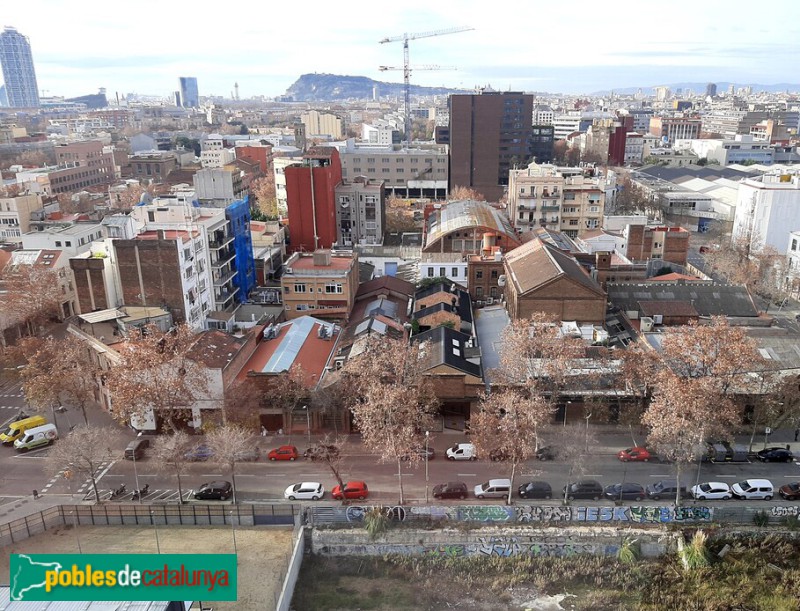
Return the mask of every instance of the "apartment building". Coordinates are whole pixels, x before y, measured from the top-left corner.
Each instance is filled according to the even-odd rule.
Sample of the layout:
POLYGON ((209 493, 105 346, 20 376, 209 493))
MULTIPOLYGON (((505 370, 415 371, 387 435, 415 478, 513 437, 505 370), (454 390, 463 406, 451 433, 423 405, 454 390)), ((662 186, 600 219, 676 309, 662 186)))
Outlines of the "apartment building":
POLYGON ((64 223, 55 222, 48 224, 40 224, 22 235, 22 245, 24 249, 39 250, 58 250, 64 252, 67 257, 74 256, 82 252, 88 251, 92 241, 102 238, 102 224, 94 222, 83 222, 79 223, 63 222, 64 223))
POLYGON ((690 150, 700 158, 705 158, 709 161, 714 161, 723 166, 733 164, 740 164, 746 162, 755 162, 766 165, 771 165, 774 160, 774 150, 767 141, 758 140, 752 135, 738 134, 731 139, 712 139, 678 140, 675 144, 675 150, 690 150))
POLYGON ((233 162, 236 158, 235 152, 225 146, 223 136, 216 134, 212 134, 201 142, 201 151, 200 160, 203 168, 221 168, 233 162))
POLYGON ((688 117, 652 117, 650 120, 649 133, 661 138, 663 142, 673 143, 679 139, 695 139, 699 138, 702 126, 702 121, 700 118, 688 117))
POLYGON ((544 105, 536 105, 533 110, 532 123, 534 125, 552 125, 555 115, 554 111, 550 106, 544 105))
POLYGON ((763 175, 759 177, 746 179, 739 184, 732 236, 734 240, 741 238, 747 240, 755 253, 768 246, 779 252, 785 252, 790 239, 790 233, 800 226, 800 175, 785 173, 763 175))
POLYGON ((385 190, 383 181, 372 181, 362 176, 356 178, 351 182, 343 182, 335 187, 336 211, 337 244, 349 247, 355 244, 382 244, 385 225, 385 190))
POLYGON ((305 315, 346 321, 352 308, 358 288, 359 281, 358 256, 352 252, 332 252, 328 250, 319 250, 312 253, 295 252, 286 262, 281 282, 286 317, 291 320, 305 315))
POLYGON ((418 269, 417 277, 421 280, 433 278, 445 278, 453 282, 457 283, 461 286, 467 288, 469 284, 468 263, 468 258, 460 253, 452 252, 448 253, 423 253, 417 265, 418 269))
POLYGON ((110 184, 117 178, 113 153, 98 141, 86 141, 55 146, 57 165, 17 173, 17 182, 32 192, 47 195, 76 191, 94 186, 110 184))
POLYGON ((29 194, 6 198, 0 198, 0 242, 22 243, 22 234, 27 233, 30 228, 31 212, 42 210, 43 206, 41 195, 37 194, 29 194))
POLYGON ((641 164, 643 159, 644 149, 644 140, 642 134, 635 132, 629 132, 626 134, 624 158, 624 165, 635 164, 641 164))
POLYGON ((341 138, 344 132, 342 119, 335 115, 330 113, 321 113, 315 109, 300 115, 300 121, 305 127, 306 136, 309 138, 316 136, 328 136, 332 139, 337 140, 341 138))
POLYGON ((362 141, 372 144, 379 145, 387 145, 400 144, 401 140, 400 130, 394 125, 383 122, 376 122, 376 124, 362 124, 362 141))
POLYGON ((128 160, 130 171, 130 177, 141 180, 160 182, 164 180, 174 171, 178 168, 178 164, 175 154, 171 152, 160 151, 158 152, 144 152, 131 155, 128 160))
POLYGON ((592 176, 584 176, 581 169, 556 168, 556 166, 531 163, 527 168, 510 172, 508 200, 508 211, 511 222, 518 231, 531 231, 539 227, 549 227, 558 229, 571 238, 580 237, 586 232, 601 227, 605 201, 605 192, 600 179, 592 176))
POLYGON ((340 150, 342 169, 342 178, 351 183, 357 176, 364 176, 370 180, 383 182, 387 195, 393 195, 404 198, 423 198, 440 199, 445 198, 448 192, 448 155, 443 147, 398 149, 388 146, 383 147, 359 146, 350 138, 340 150))
POLYGON ((243 183, 242 171, 234 165, 229 165, 219 168, 205 168, 195 173, 193 177, 193 185, 198 199, 202 204, 212 206, 225 206, 246 196, 246 189, 243 183))

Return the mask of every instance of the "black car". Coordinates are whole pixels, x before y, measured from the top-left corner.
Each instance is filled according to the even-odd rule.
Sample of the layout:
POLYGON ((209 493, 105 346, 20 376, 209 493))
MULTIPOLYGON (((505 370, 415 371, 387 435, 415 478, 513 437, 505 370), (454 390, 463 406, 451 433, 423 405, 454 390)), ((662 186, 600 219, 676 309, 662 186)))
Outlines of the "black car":
POLYGON ((433 492, 433 497, 436 499, 446 499, 450 498, 465 499, 467 496, 467 485, 462 482, 447 482, 449 483, 434 485, 433 492))
POLYGON ((573 483, 569 483, 562 491, 569 500, 580 499, 586 499, 599 500, 603 495, 604 490, 601 484, 595 480, 583 480, 573 483))
POLYGON ((607 486, 604 491, 604 496, 610 500, 628 500, 641 501, 646 495, 644 487, 637 483, 626 482, 624 483, 618 483, 607 486))
POLYGON ((654 500, 662 500, 660 499, 674 500, 680 488, 680 498, 689 498, 689 495, 684 485, 680 485, 674 480, 660 480, 652 484, 647 485, 645 492, 648 498, 654 500))
POLYGON ((232 495, 232 486, 231 482, 225 481, 216 481, 208 483, 204 483, 193 495, 195 499, 202 500, 228 500, 232 495))
POLYGON ((555 456, 555 451, 549 446, 539 448, 536 452, 536 458, 541 461, 547 461, 554 460, 555 456))
POLYGON ((764 462, 791 462, 794 458, 791 450, 781 447, 771 447, 759 451, 757 454, 758 459, 764 462))
POLYGON ((525 499, 552 499, 552 489, 549 483, 542 481, 531 481, 519 486, 518 491, 519 497, 525 499))

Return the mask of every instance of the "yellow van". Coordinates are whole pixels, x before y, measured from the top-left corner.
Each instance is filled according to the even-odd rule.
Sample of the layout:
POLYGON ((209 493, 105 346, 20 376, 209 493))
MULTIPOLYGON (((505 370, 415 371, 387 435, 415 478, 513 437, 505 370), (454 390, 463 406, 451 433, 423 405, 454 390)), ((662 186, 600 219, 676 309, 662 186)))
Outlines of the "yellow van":
POLYGON ((47 424, 46 419, 42 416, 37 415, 10 423, 7 429, 0 433, 0 441, 4 444, 11 444, 18 439, 29 429, 47 424))

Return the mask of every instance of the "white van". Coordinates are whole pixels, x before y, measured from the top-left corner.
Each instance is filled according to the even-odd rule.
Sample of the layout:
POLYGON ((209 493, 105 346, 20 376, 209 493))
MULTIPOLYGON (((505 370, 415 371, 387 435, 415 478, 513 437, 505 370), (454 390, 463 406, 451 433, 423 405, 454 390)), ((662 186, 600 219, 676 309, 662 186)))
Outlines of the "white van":
POLYGON ((511 487, 511 483, 509 479, 490 479, 489 481, 475 486, 474 491, 475 497, 479 499, 490 498, 507 498, 511 487))
POLYGON ((748 479, 741 482, 731 485, 731 491, 735 497, 739 499, 754 500, 756 499, 771 500, 774 494, 774 489, 773 485, 769 480, 763 479, 748 479))
POLYGON ((456 443, 455 445, 449 448, 446 453, 447 460, 477 460, 477 457, 474 444, 468 443, 456 443))
POLYGON ((54 440, 58 438, 58 432, 55 424, 47 424, 40 426, 26 430, 23 436, 18 439, 14 442, 15 449, 22 452, 42 446, 52 444, 54 440))

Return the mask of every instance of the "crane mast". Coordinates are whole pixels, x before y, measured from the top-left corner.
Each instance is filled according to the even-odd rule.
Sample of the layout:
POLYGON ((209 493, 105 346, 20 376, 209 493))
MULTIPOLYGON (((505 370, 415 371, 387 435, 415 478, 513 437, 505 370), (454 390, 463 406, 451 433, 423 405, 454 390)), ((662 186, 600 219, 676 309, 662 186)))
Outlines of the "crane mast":
MULTIPOLYGON (((401 36, 389 37, 383 39, 378 42, 382 44, 392 42, 403 41, 403 56, 404 60, 403 64, 404 84, 404 119, 405 139, 407 146, 411 141, 411 126, 412 124, 410 112, 410 75, 412 70, 410 65, 409 56, 409 41, 417 39, 458 33, 475 29, 471 27, 454 27, 451 28, 411 34, 405 33, 401 36)), ((390 68, 383 66, 380 70, 389 70, 390 68)), ((436 69, 434 68, 423 68, 426 69, 436 69)))

